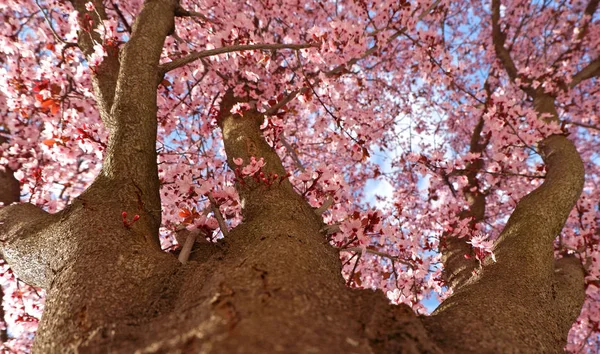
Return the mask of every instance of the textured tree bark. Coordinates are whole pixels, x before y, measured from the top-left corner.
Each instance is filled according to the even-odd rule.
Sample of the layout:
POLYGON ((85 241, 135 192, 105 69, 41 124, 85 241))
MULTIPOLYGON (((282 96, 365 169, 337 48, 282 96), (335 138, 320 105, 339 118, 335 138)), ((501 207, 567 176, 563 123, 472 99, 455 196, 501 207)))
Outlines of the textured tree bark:
MULTIPOLYGON (((555 266, 551 244, 580 193, 583 175, 582 163, 571 142, 561 135, 544 140, 543 150, 549 173, 544 184, 521 201, 509 221, 496 248, 498 263, 486 265, 478 279, 460 288, 431 318, 417 318, 407 306, 391 306, 383 293, 347 289, 341 276, 338 252, 327 244, 321 231, 322 221, 286 179, 269 185, 247 178, 235 186, 244 202, 243 221, 223 242, 198 244, 191 260, 182 266, 173 255, 159 251, 157 244, 160 209, 155 149, 156 129, 156 87, 159 77, 158 63, 164 39, 172 29, 177 2, 169 0, 147 0, 134 26, 131 38, 111 70, 118 70, 117 79, 99 74, 95 88, 105 123, 112 130, 102 173, 86 191, 61 212, 51 215, 29 204, 14 205, 0 209, 2 253, 17 274, 27 282, 47 289, 46 307, 33 348, 36 353, 98 352, 135 353, 400 353, 561 351, 568 329, 580 309, 583 296, 583 274, 576 260, 565 258, 555 266), (137 222, 124 224, 121 213, 141 216, 137 222)), ((233 158, 263 158, 266 162, 263 173, 285 175, 280 159, 263 138, 259 128, 263 118, 257 111, 249 111, 242 117, 228 112, 238 99, 229 91, 222 98, 219 121, 230 167, 234 169, 233 158)))
MULTIPOLYGON (((0 202, 3 206, 20 202, 20 183, 14 176, 13 172, 9 167, 0 168, 0 202)), ((4 319, 5 314, 3 306, 1 305, 4 297, 4 294, 2 288, 0 288, 0 322, 3 322, 3 327, 6 323, 4 319)), ((0 331, 0 342, 4 342, 8 340, 8 334, 6 328, 2 328, 0 331)), ((0 145, 7 143, 7 139, 0 135, 0 145)))
MULTIPOLYGON (((442 256, 442 260, 444 267, 443 276, 448 286, 456 291, 468 282, 474 274, 473 273, 479 266, 479 262, 475 257, 473 250, 466 237, 462 238, 454 237, 445 234, 440 249, 442 256)), ((470 228, 474 228, 474 226, 484 220, 485 216, 485 207, 486 203, 485 196, 480 190, 480 185, 477 176, 483 165, 483 160, 479 159, 471 163, 467 164, 465 176, 467 179, 467 185, 462 188, 463 195, 468 204, 469 208, 461 212, 458 216, 461 220, 468 219, 470 228)), ((469 153, 483 154, 488 142, 482 135, 484 124, 484 120, 482 115, 474 128, 469 146, 469 153)), ((486 112, 492 92, 489 85, 486 81, 485 88, 487 96, 484 112, 486 112)))
POLYGON ((583 164, 573 145, 566 137, 554 135, 544 140, 542 149, 548 172, 543 184, 520 201, 496 243, 495 251, 497 263, 487 259, 477 279, 459 289, 438 308, 431 317, 425 320, 428 329, 443 349, 448 352, 562 352, 570 325, 578 315, 584 300, 583 268, 577 258, 563 258, 555 264, 552 242, 562 228, 583 187, 583 164))
MULTIPOLYGON (((539 143, 539 151, 545 162, 547 173, 541 186, 520 200, 495 244, 496 263, 487 258, 480 272, 465 285, 458 288, 452 296, 442 303, 430 318, 425 319, 426 327, 442 349, 447 352, 524 352, 558 353, 563 351, 570 326, 579 314, 585 298, 584 271, 580 260, 573 256, 555 261, 553 244, 581 193, 584 181, 584 165, 574 145, 563 135, 552 135, 539 143)), ((492 34, 496 55, 512 81, 516 79, 518 70, 504 45, 506 36, 500 29, 500 0, 492 0, 492 34)), ((533 98, 533 105, 540 119, 559 122, 554 98, 542 90, 523 87, 523 91, 533 98)))

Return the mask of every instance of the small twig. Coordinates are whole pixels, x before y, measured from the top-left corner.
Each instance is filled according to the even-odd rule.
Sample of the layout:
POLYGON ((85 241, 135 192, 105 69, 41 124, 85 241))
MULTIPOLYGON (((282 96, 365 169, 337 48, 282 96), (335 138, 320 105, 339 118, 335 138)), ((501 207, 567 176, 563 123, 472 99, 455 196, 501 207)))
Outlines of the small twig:
POLYGON ((178 258, 179 262, 183 264, 186 264, 189 258, 190 253, 193 246, 195 242, 197 236, 197 232, 190 232, 186 238, 183 246, 178 258))
POLYGON ((345 285, 349 286, 352 281, 353 276, 354 278, 355 271, 357 267, 358 263, 360 260, 362 256, 362 252, 360 252, 357 258, 350 275, 347 281, 347 284, 345 285))
POLYGON ((127 22, 125 17, 124 15, 118 6, 114 1, 111 1, 113 8, 123 23, 123 25, 127 31, 128 33, 132 33, 132 29, 128 22, 127 22))
MULTIPOLYGON (((303 76, 305 80, 313 94, 319 102, 329 116, 333 118, 338 128, 344 133, 353 141, 359 146, 364 148, 364 144, 362 144, 354 137, 342 126, 341 119, 334 114, 327 106, 318 94, 310 80, 306 74, 302 65, 300 57, 298 52, 295 52, 299 63, 301 64, 300 67, 303 76)), ((337 109, 334 104, 332 108, 337 109)))
POLYGON ((48 24, 51 31, 57 41, 67 44, 67 43, 55 30, 51 21, 43 7, 40 4, 38 0, 34 1, 40 10, 45 20, 48 24))
POLYGON ((279 109, 283 107, 285 105, 293 100, 298 94, 302 93, 305 89, 297 89, 299 90, 295 90, 288 94, 285 98, 269 108, 264 113, 265 116, 273 115, 277 113, 279 109))
POLYGON ((334 201, 333 198, 329 197, 323 202, 323 203, 320 207, 314 210, 317 215, 320 216, 332 206, 334 201))
POLYGON ((212 210, 215 215, 215 217, 217 220, 223 236, 227 236, 228 234, 228 229, 227 224, 226 224, 218 205, 211 192, 209 192, 208 195, 212 210))
POLYGON ((599 130, 600 132, 600 126, 593 125, 589 124, 582 123, 570 121, 564 121, 568 124, 571 124, 580 127, 590 129, 599 130))
POLYGON ((178 17, 196 17, 201 19, 202 21, 215 24, 220 24, 213 20, 208 18, 204 15, 198 12, 186 10, 182 6, 178 6, 175 11, 175 16, 178 17))
POLYGON ((395 282, 396 288, 399 288, 398 279, 398 274, 396 270, 395 264, 395 260, 391 259, 392 267, 393 274, 395 278, 395 282))
POLYGON ((345 261, 342 265, 342 267, 343 267, 349 263, 358 255, 360 254, 358 253, 354 253, 351 257, 347 258, 349 259, 345 261))
POLYGON ((280 136, 280 140, 282 144, 286 149, 291 156, 295 163, 298 168, 303 172, 306 170, 302 162, 297 154, 295 150, 289 143, 285 137, 283 133, 280 136))
POLYGON ((384 258, 387 258, 393 261, 396 261, 400 263, 410 267, 411 269, 414 266, 410 263, 401 259, 397 256, 393 256, 386 253, 381 252, 374 250, 368 248, 364 249, 360 247, 347 247, 349 248, 344 248, 340 249, 340 251, 351 252, 356 252, 363 253, 363 250, 367 253, 373 254, 384 258))

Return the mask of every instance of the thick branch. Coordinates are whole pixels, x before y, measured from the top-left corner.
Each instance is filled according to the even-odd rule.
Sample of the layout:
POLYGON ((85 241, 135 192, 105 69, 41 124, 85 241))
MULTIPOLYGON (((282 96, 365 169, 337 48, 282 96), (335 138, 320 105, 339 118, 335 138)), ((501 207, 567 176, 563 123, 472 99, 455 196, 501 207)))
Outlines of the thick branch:
MULTIPOLYGON (((449 286, 455 290, 466 283, 470 279, 473 274, 473 270, 478 266, 478 262, 474 256, 471 245, 467 244, 468 238, 460 238, 446 234, 443 238, 444 247, 440 246, 442 255, 442 262, 444 266, 443 276, 449 286)), ((483 160, 479 159, 466 165, 466 175, 468 183, 462 190, 465 198, 470 208, 463 211, 458 215, 461 220, 470 219, 469 225, 473 227, 484 219, 485 215, 485 196, 480 190, 479 181, 477 178, 477 174, 483 166, 483 160)), ((470 153, 482 153, 487 145, 487 141, 482 141, 481 135, 484 124, 483 116, 481 117, 474 129, 471 139, 470 148, 470 153)))
POLYGON ((15 179, 13 172, 9 167, 5 166, 0 166, 0 203, 3 203, 4 206, 9 205, 13 203, 18 203, 20 199, 20 185, 19 181, 15 179))
MULTIPOLYGON (((96 101, 102 120, 109 130, 113 128, 114 122, 110 113, 113 104, 119 68, 119 51, 117 47, 105 47, 107 55, 99 66, 93 70, 92 80, 96 101)), ((86 0, 73 0, 72 2, 75 9, 79 12, 80 24, 81 28, 86 28, 87 24, 83 15, 86 14, 90 16, 94 27, 98 26, 107 18, 103 2, 98 0, 93 1, 96 10, 91 12, 87 11, 85 7, 86 0)), ((102 36, 97 32, 92 30, 80 30, 78 34, 78 45, 88 60, 94 52, 94 44, 103 44, 102 36)))
POLYGON ((492 8, 492 37, 495 51, 498 58, 501 62, 508 74, 511 80, 514 81, 517 77, 518 71, 507 49, 505 48, 506 34, 502 32, 499 22, 500 20, 500 0, 492 0, 491 6, 492 8))
POLYGON ((568 85, 572 88, 581 82, 591 78, 600 76, 600 57, 592 61, 580 71, 573 76, 572 80, 568 85))
MULTIPOLYGON (((584 178, 584 170, 583 163, 572 142, 562 135, 554 135, 542 141, 540 145, 542 154, 546 163, 547 173, 543 184, 521 200, 517 205, 502 233, 497 241, 495 252, 499 268, 519 268, 523 280, 534 278, 549 278, 553 275, 552 264, 554 264, 553 243, 554 238, 559 234, 570 212, 582 191, 584 178)), ((511 271, 510 277, 518 276, 511 271)))
POLYGON ((146 2, 135 22, 131 37, 123 49, 120 68, 111 115, 114 120, 102 172, 110 179, 126 180, 138 189, 136 205, 143 204, 143 208, 152 218, 152 228, 157 230, 160 223, 160 206, 159 187, 155 148, 157 129, 156 113, 157 109, 156 91, 158 82, 158 66, 165 38, 173 30, 175 2, 167 0, 146 2))
MULTIPOLYGON (((2 205, 1 207, 20 202, 20 182, 15 178, 12 170, 6 166, 0 166, 0 202, 2 205)), ((4 310, 2 304, 4 294, 0 286, 0 321, 6 323, 4 310)), ((5 342, 8 340, 8 336, 6 328, 3 328, 0 332, 0 342, 5 342)), ((0 145, 6 142, 6 138, 0 135, 0 145)))
MULTIPOLYGON (((474 256, 472 246, 467 243, 468 239, 455 237, 451 236, 446 233, 443 238, 444 246, 440 246, 442 255, 442 262, 444 266, 443 276, 448 285, 455 291, 472 277, 474 268, 478 267, 479 263, 474 256)), ((485 218, 485 196, 480 190, 479 182, 477 175, 483 169, 483 159, 478 159, 473 162, 468 164, 465 169, 468 183, 462 190, 464 196, 469 206, 469 209, 463 211, 458 215, 461 220, 470 219, 469 224, 472 229, 485 218)), ((484 139, 482 135, 484 124, 484 120, 483 116, 487 112, 490 98, 492 94, 492 90, 488 81, 485 81, 484 88, 487 96, 482 114, 472 133, 470 141, 469 152, 475 154, 482 154, 487 146, 489 139, 484 139)))
POLYGON ((574 256, 565 256, 555 262, 555 286, 557 294, 557 300, 560 304, 558 307, 562 312, 561 316, 566 319, 562 324, 562 332, 567 333, 579 315, 585 299, 585 288, 584 284, 585 275, 581 260, 574 256))
POLYGON ((461 288, 441 304, 432 317, 426 320, 430 333, 444 339, 443 349, 451 352, 459 348, 464 352, 513 352, 515 347, 524 352, 559 352, 566 343, 568 331, 581 306, 584 294, 581 267, 576 265, 576 260, 560 261, 555 269, 553 241, 562 228, 583 187, 584 168, 581 159, 572 142, 562 135, 554 135, 542 141, 541 148, 548 172, 543 184, 520 201, 496 243, 495 252, 497 263, 487 259, 477 277, 461 288))
POLYGON ((173 60, 173 61, 160 65, 160 73, 163 75, 168 72, 175 69, 186 65, 200 59, 212 56, 233 52, 253 50, 267 50, 290 49, 296 50, 314 47, 318 47, 318 45, 313 43, 308 44, 263 44, 241 45, 236 45, 195 52, 193 52, 187 56, 173 60))
MULTIPOLYGON (((294 190, 286 176, 286 172, 277 153, 264 139, 260 126, 264 119, 264 115, 253 109, 244 113, 244 117, 230 112, 233 105, 239 102, 244 102, 245 99, 234 97, 233 92, 229 89, 221 101, 218 122, 223 133, 223 139, 229 166, 234 170, 240 171, 244 166, 250 163, 252 156, 257 160, 263 159, 265 164, 260 170, 251 176, 242 176, 238 174, 238 181, 236 185, 244 209, 243 214, 245 219, 255 215, 268 213, 273 208, 282 209, 279 200, 289 199, 288 205, 292 208, 296 205, 300 205, 307 210, 311 210, 310 215, 317 217, 307 203, 294 190), (243 166, 236 165, 232 160, 242 158, 243 166)), ((292 215, 298 211, 288 210, 292 215)), ((277 210, 277 213, 283 213, 285 210, 277 210)))

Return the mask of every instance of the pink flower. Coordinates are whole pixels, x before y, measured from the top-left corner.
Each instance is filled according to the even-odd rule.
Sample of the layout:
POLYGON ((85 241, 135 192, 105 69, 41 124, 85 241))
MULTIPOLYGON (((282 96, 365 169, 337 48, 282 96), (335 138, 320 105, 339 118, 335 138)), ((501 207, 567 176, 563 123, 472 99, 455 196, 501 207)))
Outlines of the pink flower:
POLYGON ((104 58, 107 54, 104 48, 101 44, 95 44, 93 48, 94 48, 94 52, 90 55, 89 62, 90 67, 98 67, 102 62, 104 58))
POLYGON ((90 1, 91 2, 87 2, 85 5, 86 10, 91 12, 95 10, 95 8, 94 4, 90 1))

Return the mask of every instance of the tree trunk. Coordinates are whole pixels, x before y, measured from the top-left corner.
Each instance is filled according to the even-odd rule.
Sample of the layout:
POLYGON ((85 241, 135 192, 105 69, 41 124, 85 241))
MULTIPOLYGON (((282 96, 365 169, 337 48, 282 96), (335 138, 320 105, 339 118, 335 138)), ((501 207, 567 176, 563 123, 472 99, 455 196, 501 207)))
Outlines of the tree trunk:
POLYGON ((321 232, 322 220, 284 177, 286 173, 276 152, 265 142, 259 127, 263 117, 254 110, 241 117, 228 112, 238 99, 229 90, 222 99, 219 121, 230 167, 236 169, 233 159, 241 158, 246 165, 252 156, 265 159, 264 175, 279 175, 279 181, 270 185, 246 176, 236 187, 243 203, 244 221, 223 241, 196 245, 189 262, 182 266, 172 254, 161 252, 157 243, 160 214, 155 148, 156 132, 156 87, 160 78, 158 64, 164 39, 173 28, 177 2, 166 0, 146 1, 135 23, 131 37, 118 60, 107 60, 98 71, 95 87, 104 122, 112 130, 102 172, 92 185, 63 211, 51 215, 27 203, 0 208, 2 254, 22 280, 47 290, 46 308, 33 346, 36 353, 94 352, 137 353, 336 353, 561 352, 569 329, 583 303, 583 271, 575 259, 563 258, 555 267, 551 241, 561 229, 582 188, 583 166, 573 144, 563 136, 553 136, 543 141, 548 173, 544 184, 521 201, 509 221, 497 246, 497 263, 485 264, 479 276, 470 279, 430 317, 418 318, 406 305, 392 306, 381 292, 347 289, 342 278, 338 251, 330 246, 321 232))

